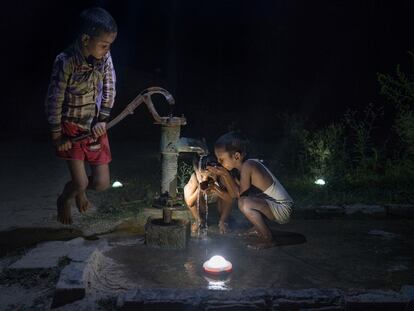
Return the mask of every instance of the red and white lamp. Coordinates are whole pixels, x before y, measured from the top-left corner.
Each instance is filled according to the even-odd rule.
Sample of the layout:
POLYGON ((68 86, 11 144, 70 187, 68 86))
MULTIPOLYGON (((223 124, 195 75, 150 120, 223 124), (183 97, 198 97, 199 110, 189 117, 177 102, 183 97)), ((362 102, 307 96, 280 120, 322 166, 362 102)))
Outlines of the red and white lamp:
POLYGON ((203 267, 204 271, 209 274, 216 275, 226 274, 231 272, 232 270, 232 264, 229 260, 228 262, 224 257, 217 255, 215 255, 205 262, 204 261, 203 267))

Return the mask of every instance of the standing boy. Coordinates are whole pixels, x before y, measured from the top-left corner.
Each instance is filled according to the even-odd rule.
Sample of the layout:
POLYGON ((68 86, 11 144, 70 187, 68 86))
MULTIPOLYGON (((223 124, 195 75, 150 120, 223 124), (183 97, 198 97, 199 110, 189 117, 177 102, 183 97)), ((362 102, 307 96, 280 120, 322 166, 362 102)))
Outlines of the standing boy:
POLYGON ((71 201, 74 197, 78 209, 82 214, 91 206, 86 194, 86 188, 101 191, 109 187, 109 168, 108 163, 112 160, 106 130, 106 124, 113 106, 115 95, 115 73, 110 52, 110 48, 117 35, 117 26, 115 21, 109 13, 101 8, 90 8, 81 13, 81 25, 79 34, 72 46, 57 56, 54 63, 46 100, 45 106, 53 143, 58 157, 66 160, 72 179, 65 185, 62 193, 57 200, 57 220, 65 224, 72 224, 71 209, 71 201), (92 137, 74 142, 70 141, 75 137, 80 136, 90 132, 92 137), (85 162, 91 166, 91 176, 86 175, 85 162))

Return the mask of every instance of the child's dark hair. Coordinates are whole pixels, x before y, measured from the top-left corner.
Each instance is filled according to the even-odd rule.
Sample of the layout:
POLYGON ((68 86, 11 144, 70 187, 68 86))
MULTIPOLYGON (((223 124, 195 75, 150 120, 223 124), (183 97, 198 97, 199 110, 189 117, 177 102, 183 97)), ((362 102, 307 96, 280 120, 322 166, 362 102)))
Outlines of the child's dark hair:
POLYGON ((203 156, 197 155, 193 157, 193 168, 195 169, 199 169, 200 167, 203 171, 204 170, 208 167, 206 166, 220 166, 220 165, 217 160, 217 159, 214 155, 210 154, 206 156, 203 156))
POLYGON ((231 155, 236 154, 234 153, 239 152, 243 158, 243 160, 247 158, 249 143, 248 139, 243 135, 239 132, 234 131, 221 135, 217 140, 214 147, 218 149, 223 149, 231 155))
POLYGON ((92 37, 98 37, 102 32, 107 33, 112 33, 117 32, 117 25, 115 21, 111 15, 105 10, 98 7, 95 7, 84 10, 80 15, 79 35, 86 34, 92 37))

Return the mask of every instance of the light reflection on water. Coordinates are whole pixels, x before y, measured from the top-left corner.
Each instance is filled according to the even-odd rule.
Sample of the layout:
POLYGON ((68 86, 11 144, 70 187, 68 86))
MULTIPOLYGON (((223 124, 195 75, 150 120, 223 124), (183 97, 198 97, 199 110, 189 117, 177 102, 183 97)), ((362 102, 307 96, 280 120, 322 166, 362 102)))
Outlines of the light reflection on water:
POLYGON ((184 264, 185 271, 188 277, 193 284, 200 284, 200 280, 205 280, 201 283, 204 283, 209 290, 231 290, 231 287, 229 286, 231 279, 231 274, 215 275, 211 275, 206 273, 195 263, 194 258, 190 258, 184 264), (205 281, 208 283, 203 282, 205 281))
POLYGON ((210 290, 231 290, 231 287, 227 284, 229 283, 231 279, 230 275, 223 276, 219 277, 211 276, 204 275, 204 279, 208 282, 208 284, 207 288, 210 290))

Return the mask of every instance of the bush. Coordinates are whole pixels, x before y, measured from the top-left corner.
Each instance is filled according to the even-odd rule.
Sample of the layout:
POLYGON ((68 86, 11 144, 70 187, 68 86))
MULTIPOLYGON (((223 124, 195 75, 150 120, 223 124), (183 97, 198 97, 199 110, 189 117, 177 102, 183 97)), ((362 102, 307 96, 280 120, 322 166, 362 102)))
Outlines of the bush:
MULTIPOLYGON (((396 146, 394 157, 387 162, 387 173, 395 178, 395 175, 399 172, 405 176, 409 175, 414 176, 414 112, 413 108, 414 104, 414 82, 403 73, 398 65, 394 76, 387 74, 380 73, 377 75, 379 83, 381 87, 380 93, 384 95, 390 104, 395 106, 396 114, 393 128, 400 142, 396 146)), ((414 54, 409 52, 413 62, 414 60, 414 54)))

